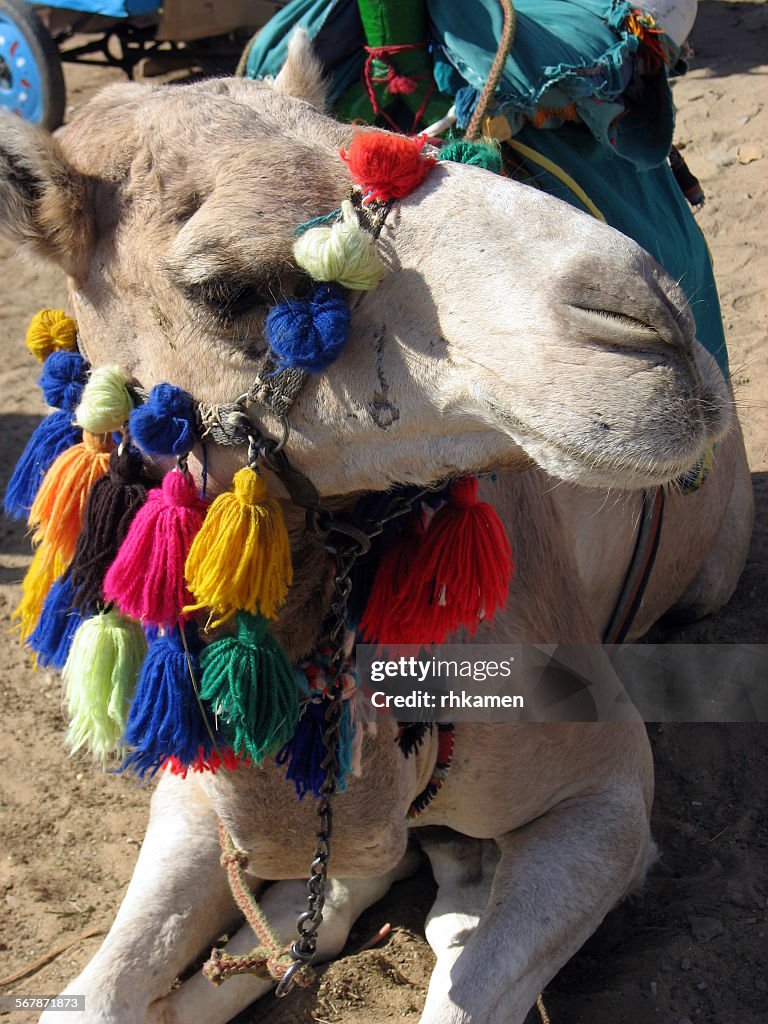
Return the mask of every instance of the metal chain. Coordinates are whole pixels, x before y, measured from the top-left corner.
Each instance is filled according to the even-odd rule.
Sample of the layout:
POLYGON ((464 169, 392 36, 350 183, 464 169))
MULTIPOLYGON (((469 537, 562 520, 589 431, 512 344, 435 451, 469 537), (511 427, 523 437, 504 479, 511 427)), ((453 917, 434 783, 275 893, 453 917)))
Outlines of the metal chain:
MULTIPOLYGON (((424 496, 437 488, 423 487, 407 495, 395 495, 381 515, 365 520, 362 529, 335 518, 320 506, 318 501, 307 506, 307 527, 333 556, 336 564, 330 610, 330 625, 327 632, 331 647, 326 686, 327 703, 325 713, 326 726, 322 739, 326 753, 320 765, 326 774, 316 806, 317 822, 316 843, 307 886, 307 909, 298 918, 296 927, 299 935, 290 948, 293 962, 277 986, 276 996, 283 997, 292 990, 298 973, 315 958, 317 947, 317 934, 323 919, 333 825, 332 798, 337 788, 339 768, 338 751, 344 689, 341 674, 344 665, 348 602, 352 589, 351 573, 358 558, 370 550, 372 539, 381 534, 386 523, 409 513, 424 496), (334 534, 342 538, 335 542, 330 539, 334 534)), ((290 468, 292 477, 290 485, 284 480, 289 492, 297 487, 298 472, 290 468)), ((280 476, 280 471, 270 456, 271 468, 280 476)))

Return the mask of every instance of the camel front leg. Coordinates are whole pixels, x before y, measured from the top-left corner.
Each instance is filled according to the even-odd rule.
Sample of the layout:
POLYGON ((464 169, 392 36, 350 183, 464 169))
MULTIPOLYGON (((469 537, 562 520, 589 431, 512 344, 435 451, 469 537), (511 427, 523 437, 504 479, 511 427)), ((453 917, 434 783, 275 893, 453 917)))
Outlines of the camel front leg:
POLYGON ((108 936, 85 970, 67 987, 64 994, 84 994, 86 1010, 82 1013, 49 1011, 42 1016, 39 1024, 155 1024, 159 1019, 149 1004, 168 992, 178 974, 235 919, 237 912, 229 892, 225 870, 221 866, 216 813, 193 778, 185 780, 164 774, 152 798, 149 825, 129 887, 108 936))
POLYGON ((488 885, 490 862, 487 854, 477 853, 465 892, 466 863, 452 856, 449 848, 424 844, 440 887, 436 910, 431 915, 428 937, 439 959, 419 1024, 522 1024, 542 989, 596 929, 610 909, 643 877, 652 846, 644 800, 637 788, 616 786, 613 790, 569 800, 527 825, 496 840, 501 853, 492 884, 488 885))
MULTIPOLYGON (((199 972, 161 1001, 155 1007, 162 1024, 223 1024, 274 988, 272 979, 250 975, 234 976, 216 988, 199 972)), ((370 906, 385 895, 393 883, 407 877, 416 870, 420 857, 409 850, 398 865, 386 874, 371 878, 329 879, 322 925, 318 933, 317 962, 327 961, 340 953, 357 918, 370 906)), ((285 946, 297 937, 296 922, 299 914, 306 909, 307 880, 289 880, 275 883, 261 897, 260 904, 270 925, 285 946)), ((248 954, 258 943, 250 927, 243 926, 226 945, 226 951, 232 955, 248 954)))

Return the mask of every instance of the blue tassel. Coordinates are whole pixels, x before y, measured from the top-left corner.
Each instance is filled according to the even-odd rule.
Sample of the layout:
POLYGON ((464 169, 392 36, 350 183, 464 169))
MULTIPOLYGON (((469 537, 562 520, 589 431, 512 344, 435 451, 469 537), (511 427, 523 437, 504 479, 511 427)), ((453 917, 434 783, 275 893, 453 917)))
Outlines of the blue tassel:
POLYGON ((180 388, 164 383, 154 386, 146 402, 131 411, 129 423, 131 435, 136 443, 146 454, 183 456, 189 453, 197 441, 195 405, 191 396, 180 388))
MULTIPOLYGON (((326 753, 322 738, 326 727, 325 716, 327 701, 323 698, 310 700, 302 704, 299 720, 293 736, 281 749, 275 757, 276 763, 281 766, 286 765, 286 778, 293 783, 299 800, 310 793, 317 799, 321 794, 321 789, 326 777, 321 765, 326 753)), ((343 793, 347 787, 347 777, 351 767, 353 735, 348 701, 344 701, 340 723, 339 751, 339 769, 337 777, 337 791, 343 793)))
POLYGON ((341 353, 347 340, 350 321, 350 311, 346 300, 335 285, 323 285, 317 287, 307 299, 289 301, 273 306, 265 321, 266 338, 280 369, 295 368, 313 372, 320 372, 327 368, 341 353))
POLYGON ((81 430, 71 423, 72 413, 66 409, 49 414, 36 428, 18 462, 8 484, 4 500, 4 507, 6 514, 15 518, 26 518, 32 505, 46 471, 61 453, 79 442, 82 438, 81 430))
POLYGON ((46 360, 39 381, 45 400, 49 406, 71 412, 79 405, 88 374, 88 365, 85 360, 78 352, 62 351, 54 351, 46 360))
POLYGON ((74 590, 69 571, 54 582, 46 598, 42 612, 36 627, 26 642, 26 646, 37 654, 38 665, 62 670, 67 659, 75 632, 85 617, 74 608, 74 590))
MULTIPOLYGON (((127 723, 124 741, 132 749, 122 766, 122 770, 131 769, 139 776, 154 775, 168 757, 174 756, 187 768, 202 754, 207 759, 215 749, 195 693, 180 630, 177 626, 172 632, 155 636, 142 667, 127 723)), ((199 679, 199 664, 193 645, 197 641, 195 628, 190 626, 186 634, 194 678, 199 679)))

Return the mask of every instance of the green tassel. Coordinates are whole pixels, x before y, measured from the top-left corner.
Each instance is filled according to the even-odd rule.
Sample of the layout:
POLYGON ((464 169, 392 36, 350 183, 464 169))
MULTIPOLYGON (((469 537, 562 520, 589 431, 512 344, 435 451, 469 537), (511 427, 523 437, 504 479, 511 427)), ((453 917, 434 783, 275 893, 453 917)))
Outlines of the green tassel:
POLYGON ((123 737, 130 703, 147 646, 144 634, 138 623, 110 610, 86 619, 76 631, 63 672, 65 691, 70 717, 67 741, 73 753, 87 747, 103 765, 111 755, 123 756, 124 752, 123 737))
POLYGON ((219 727, 236 754, 243 756, 247 753, 255 764, 260 764, 266 756, 282 747, 294 733, 298 717, 298 690, 293 670, 283 649, 267 631, 268 623, 264 617, 239 611, 236 616, 236 631, 234 636, 226 636, 212 642, 200 655, 201 676, 200 697, 212 706, 219 720, 219 727))

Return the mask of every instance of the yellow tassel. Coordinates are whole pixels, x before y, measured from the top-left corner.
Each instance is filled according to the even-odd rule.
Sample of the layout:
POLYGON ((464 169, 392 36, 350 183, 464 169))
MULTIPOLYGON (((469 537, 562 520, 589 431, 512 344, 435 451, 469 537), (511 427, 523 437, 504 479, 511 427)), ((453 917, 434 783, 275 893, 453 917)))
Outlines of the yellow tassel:
POLYGON ((25 341, 28 351, 42 363, 54 350, 63 350, 74 351, 77 345, 77 323, 62 310, 45 309, 34 315, 27 330, 25 341))
POLYGON ((58 554, 67 563, 73 558, 78 538, 82 528, 83 515, 88 494, 94 482, 108 472, 110 452, 114 446, 111 438, 84 433, 82 442, 67 449, 58 457, 46 473, 31 509, 28 523, 35 532, 35 540, 44 543, 58 554))
POLYGON ((230 619, 240 609, 272 619, 285 599, 293 578, 290 547, 282 511, 278 501, 267 496, 266 482, 253 468, 244 468, 236 473, 233 481, 234 491, 221 494, 212 504, 190 550, 186 564, 186 576, 189 588, 196 600, 195 604, 184 608, 184 615, 206 608, 212 609, 210 627, 215 628, 230 619))
POLYGON ((23 581, 23 591, 21 600, 13 614, 13 619, 19 622, 21 635, 20 639, 23 644, 34 630, 43 608, 46 597, 53 583, 67 568, 68 560, 63 559, 58 551, 43 543, 36 551, 23 581))

